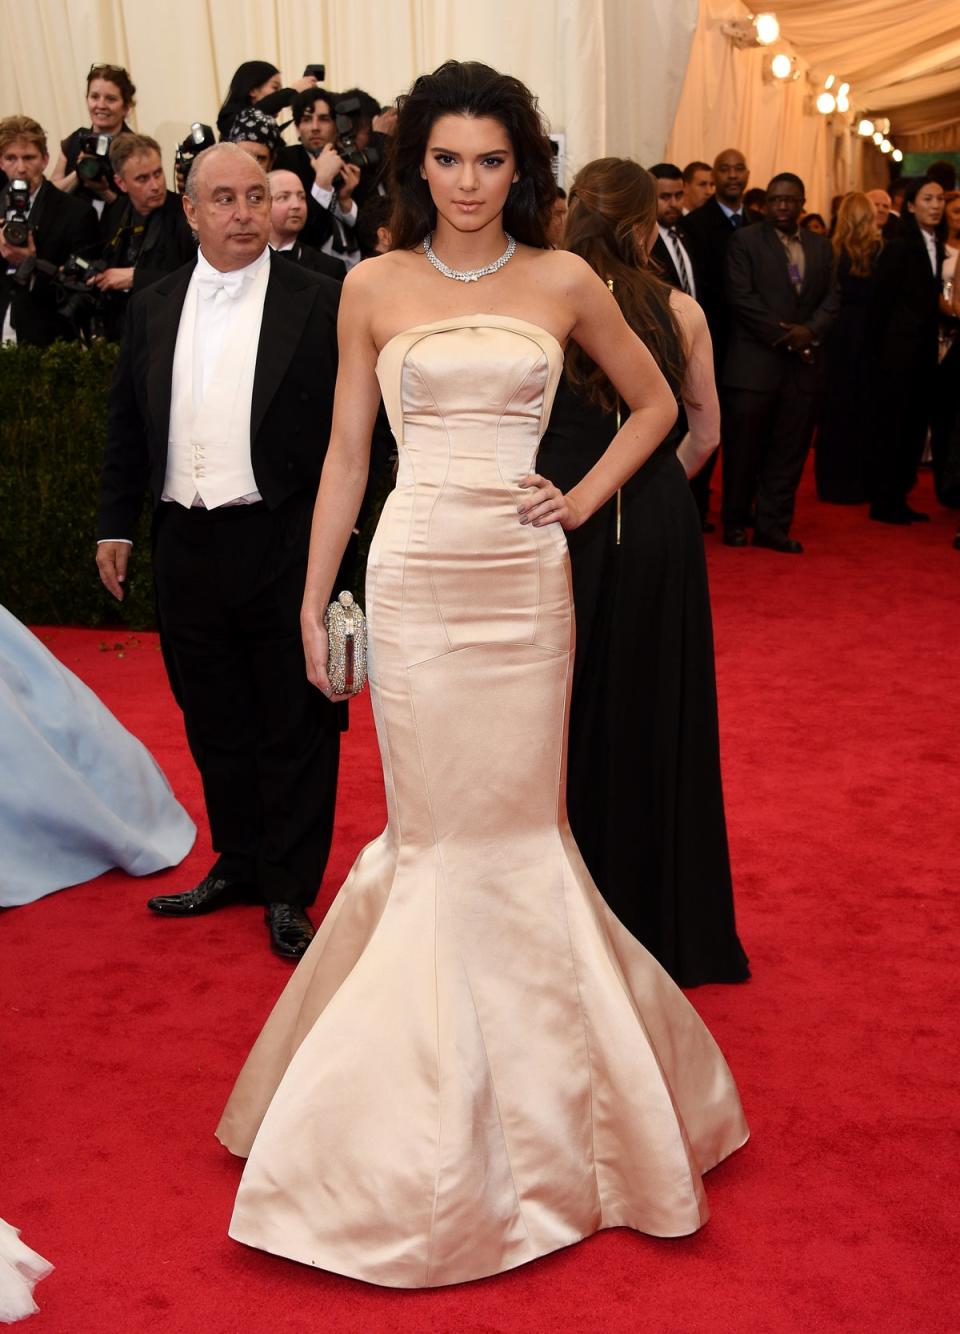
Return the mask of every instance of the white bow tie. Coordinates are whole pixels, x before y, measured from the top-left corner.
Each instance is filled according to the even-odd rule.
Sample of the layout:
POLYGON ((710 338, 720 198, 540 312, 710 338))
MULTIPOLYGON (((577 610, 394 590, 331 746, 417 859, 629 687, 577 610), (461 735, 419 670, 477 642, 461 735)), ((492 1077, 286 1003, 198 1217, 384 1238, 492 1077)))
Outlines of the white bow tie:
POLYGON ((198 287, 201 294, 206 297, 214 297, 219 292, 223 292, 233 300, 240 294, 244 283, 245 274, 241 272, 228 272, 224 273, 214 270, 199 270, 196 276, 198 287))

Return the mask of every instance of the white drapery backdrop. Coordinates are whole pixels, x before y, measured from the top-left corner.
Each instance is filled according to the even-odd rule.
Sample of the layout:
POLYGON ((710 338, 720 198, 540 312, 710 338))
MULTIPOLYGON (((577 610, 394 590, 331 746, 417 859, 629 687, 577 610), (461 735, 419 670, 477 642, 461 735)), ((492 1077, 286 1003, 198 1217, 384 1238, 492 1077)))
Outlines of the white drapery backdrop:
POLYGON ((809 210, 828 211, 831 193, 850 188, 849 172, 839 168, 834 159, 834 142, 825 118, 808 108, 810 86, 804 77, 780 84, 764 78, 764 63, 770 56, 762 48, 738 49, 722 31, 723 21, 746 17, 750 11, 738 0, 701 0, 699 20, 683 89, 667 151, 670 159, 682 166, 697 157, 710 162, 727 147, 743 151, 751 173, 750 185, 765 188, 771 176, 780 171, 794 171, 806 184, 809 210))
POLYGON ((253 57, 274 62, 289 80, 298 77, 307 62, 325 62, 331 90, 362 86, 383 102, 390 101, 419 75, 449 58, 481 60, 522 79, 537 93, 551 129, 567 133, 568 178, 584 163, 605 153, 631 156, 648 165, 662 157, 682 86, 699 0, 162 0, 0 0, 0 114, 32 114, 47 130, 54 160, 58 141, 87 120, 84 97, 87 70, 95 60, 126 66, 138 88, 133 127, 160 140, 169 169, 174 147, 194 120, 213 124, 235 67, 253 57))

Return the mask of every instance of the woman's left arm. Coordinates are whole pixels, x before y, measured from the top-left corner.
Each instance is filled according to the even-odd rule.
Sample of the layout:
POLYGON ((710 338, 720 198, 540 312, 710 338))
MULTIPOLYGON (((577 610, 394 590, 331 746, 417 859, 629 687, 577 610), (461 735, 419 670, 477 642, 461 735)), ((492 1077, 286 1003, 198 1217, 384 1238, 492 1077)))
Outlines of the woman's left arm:
POLYGON ((660 444, 677 418, 677 404, 667 383, 643 342, 629 327, 606 284, 577 256, 555 251, 554 261, 566 264, 566 292, 574 319, 569 334, 604 372, 630 410, 628 418, 592 469, 565 495, 537 473, 524 479, 520 485, 534 492, 520 507, 521 522, 530 522, 535 526, 558 521, 565 530, 577 528, 591 516, 633 475, 660 444))

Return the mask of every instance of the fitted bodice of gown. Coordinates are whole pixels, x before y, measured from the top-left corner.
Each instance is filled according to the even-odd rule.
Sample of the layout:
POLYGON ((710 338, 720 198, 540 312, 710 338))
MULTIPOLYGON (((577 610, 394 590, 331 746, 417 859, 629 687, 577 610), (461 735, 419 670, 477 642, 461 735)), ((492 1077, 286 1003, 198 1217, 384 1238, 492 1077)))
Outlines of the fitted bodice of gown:
POLYGON ((712 1037, 671 979, 609 912, 588 876, 568 828, 564 802, 566 726, 574 640, 568 555, 560 526, 521 525, 517 514, 562 367, 562 348, 548 332, 517 318, 480 315, 432 322, 400 333, 384 346, 377 369, 400 454, 398 480, 377 528, 368 567, 369 676, 387 793, 388 827, 361 854, 249 1055, 217 1132, 231 1150, 247 1157, 230 1235, 262 1249, 378 1283, 417 1287, 457 1282, 505 1270, 606 1227, 624 1224, 657 1235, 687 1234, 707 1218, 700 1175, 744 1142, 747 1133, 734 1082, 712 1037))

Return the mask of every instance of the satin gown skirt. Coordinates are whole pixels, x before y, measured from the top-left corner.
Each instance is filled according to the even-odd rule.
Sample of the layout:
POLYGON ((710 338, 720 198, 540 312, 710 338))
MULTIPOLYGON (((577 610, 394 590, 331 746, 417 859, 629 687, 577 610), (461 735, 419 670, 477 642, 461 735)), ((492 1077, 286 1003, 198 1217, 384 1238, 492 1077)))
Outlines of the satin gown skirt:
POLYGON ((708 1217, 701 1175, 744 1142, 747 1131, 733 1079, 712 1037, 671 979, 605 907, 578 854, 564 812, 565 735, 574 646, 569 564, 560 526, 521 526, 518 482, 531 471, 562 365, 562 349, 546 331, 517 319, 474 315, 409 329, 386 344, 377 367, 402 459, 397 488, 386 505, 371 553, 367 589, 371 687, 387 791, 388 829, 362 853, 251 1052, 217 1130, 223 1144, 247 1160, 229 1235, 254 1247, 372 1282, 404 1288, 448 1284, 504 1271, 606 1227, 626 1225, 660 1237, 691 1233, 708 1217))

